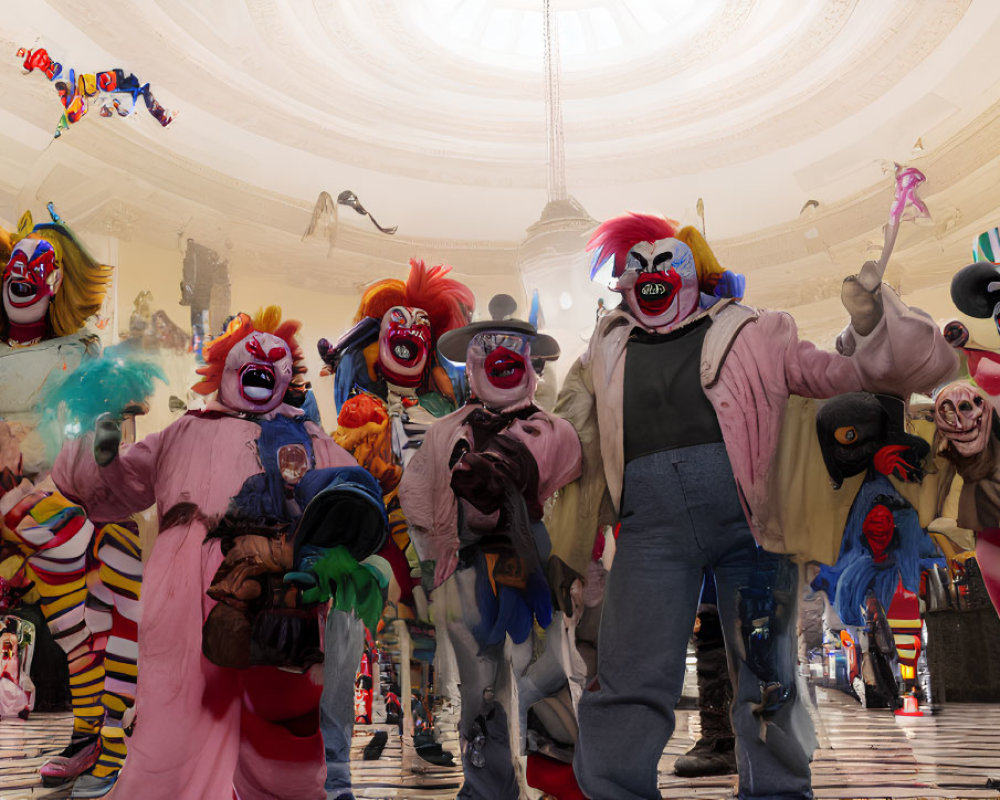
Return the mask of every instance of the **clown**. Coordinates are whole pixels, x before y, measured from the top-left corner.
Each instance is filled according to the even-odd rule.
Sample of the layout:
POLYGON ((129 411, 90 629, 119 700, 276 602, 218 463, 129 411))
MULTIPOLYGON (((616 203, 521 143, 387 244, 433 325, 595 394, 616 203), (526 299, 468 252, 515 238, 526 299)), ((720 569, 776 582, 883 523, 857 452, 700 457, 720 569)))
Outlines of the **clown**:
MULTIPOLYGON (((410 619, 427 613, 416 608, 421 592, 411 573, 417 559, 412 554, 406 522, 397 497, 400 478, 433 420, 455 409, 455 396, 445 371, 436 361, 434 348, 441 334, 468 323, 474 306, 474 296, 467 286, 446 276, 451 268, 443 265, 428 268, 421 260, 413 259, 407 280, 387 279, 375 282, 365 290, 355 320, 357 324, 333 347, 325 339, 319 343, 319 353, 335 376, 334 399, 339 412, 335 441, 349 451, 380 482, 389 516, 390 539, 380 553, 392 567, 394 586, 390 593, 391 616, 410 619)), ((328 653, 322 710, 322 719, 328 759, 327 791, 331 799, 350 794, 349 750, 354 718, 353 701, 354 673, 361 657, 365 635, 358 621, 335 611, 328 617, 327 640, 347 642, 335 653, 328 653)))
MULTIPOLYGON (((141 673, 137 701, 142 710, 117 787, 121 797, 163 798, 192 797, 221 800, 281 797, 314 799, 323 797, 323 745, 318 726, 319 668, 280 670, 272 666, 222 667, 202 655, 203 646, 215 653, 202 631, 219 599, 237 604, 251 602, 254 586, 227 592, 225 566, 246 568, 252 577, 259 574, 254 552, 241 552, 247 560, 226 559, 220 528, 236 520, 244 534, 252 524, 275 556, 278 570, 288 567, 287 542, 295 541, 290 561, 301 570, 305 545, 317 538, 314 532, 300 538, 302 530, 330 529, 323 491, 307 491, 312 472, 357 466, 353 459, 298 410, 282 402, 302 353, 294 337, 299 323, 280 320, 280 311, 272 306, 253 319, 242 313, 233 320, 226 334, 210 343, 195 391, 211 396, 204 411, 189 412, 167 428, 130 446, 117 447, 119 432, 113 418, 99 421, 97 434, 68 443, 52 470, 57 486, 82 502, 93 520, 117 519, 157 503, 160 531, 147 564, 143 590, 144 615, 138 655, 141 673), (298 527, 288 527, 287 520, 299 519, 298 527)), ((371 530, 334 529, 341 542, 372 541, 371 530)), ((269 581, 255 590, 270 587, 279 600, 291 591, 269 581)))
POLYGON ((0 362, 5 380, 0 381, 0 416, 28 432, 13 463, 7 466, 18 479, 0 492, 4 536, 24 559, 24 572, 41 592, 41 609, 57 643, 67 652, 74 713, 73 735, 69 747, 41 767, 42 782, 49 787, 80 777, 73 787, 73 797, 101 797, 109 790, 125 757, 125 729, 134 701, 136 675, 135 652, 142 567, 137 529, 129 522, 94 527, 79 507, 62 496, 46 480, 50 466, 38 432, 39 409, 54 410, 64 389, 76 387, 91 399, 109 396, 97 375, 136 392, 124 400, 141 402, 152 390, 153 373, 140 368, 140 381, 129 366, 119 370, 117 360, 101 359, 97 337, 83 329, 84 321, 99 310, 110 278, 111 268, 96 262, 48 204, 53 222, 33 225, 30 212, 23 215, 2 278, 2 312, 0 316, 0 362))
MULTIPOLYGON (((887 652, 871 653, 874 658, 897 658, 904 694, 916 689, 916 668, 922 645, 918 592, 923 571, 943 562, 929 536, 920 525, 917 510, 902 496, 893 480, 918 483, 923 477, 923 464, 931 448, 924 439, 904 432, 904 405, 901 398, 851 392, 826 402, 817 415, 817 429, 827 470, 838 489, 845 478, 865 472, 865 478, 851 506, 837 562, 831 567, 823 565, 811 586, 825 591, 844 624, 866 630, 871 641, 877 642, 876 627, 888 620, 892 640, 887 652)), ((883 680, 885 672, 871 667, 864 671, 853 688, 864 705, 902 707, 895 679, 883 680), (872 702, 875 694, 882 694, 881 703, 872 702)))
POLYGON ((735 303, 743 281, 720 267, 700 233, 663 218, 632 214, 602 223, 589 242, 595 270, 609 262, 623 303, 599 321, 588 348, 568 374, 555 412, 571 420, 584 444, 585 455, 580 485, 561 494, 551 528, 554 551, 576 570, 600 524, 622 522, 614 562, 607 582, 600 634, 596 691, 585 692, 579 707, 580 737, 574 762, 581 789, 592 798, 624 800, 659 797, 656 767, 674 728, 674 708, 682 686, 686 642, 692 629, 705 569, 714 573, 734 692, 732 711, 741 797, 811 798, 810 763, 814 740, 809 719, 795 689, 795 613, 797 573, 775 531, 768 491, 773 459, 789 394, 820 397, 861 389, 927 390, 954 373, 956 358, 929 317, 904 305, 890 288, 881 285, 873 262, 844 284, 843 297, 852 321, 838 341, 839 353, 825 352, 800 339, 789 314, 757 310, 735 303))
MULTIPOLYGON (((2 310, 0 314, 0 361, 5 375, 17 377, 0 382, 0 413, 9 422, 34 422, 44 383, 53 370, 72 371, 86 358, 101 352, 96 336, 84 329, 85 321, 100 310, 111 276, 111 268, 96 262, 49 205, 53 222, 34 225, 30 211, 22 215, 15 237, 0 236, 0 251, 9 254, 2 276, 2 310)), ((43 456, 35 456, 36 447, 27 452, 23 467, 29 476, 46 473, 48 467, 43 456)))
POLYGON ((966 381, 956 381, 942 388, 935 399, 934 418, 937 428, 937 452, 948 461, 947 473, 941 484, 945 492, 950 486, 952 476, 956 473, 963 479, 957 521, 960 526, 976 532, 976 556, 989 594, 995 608, 1000 612, 1000 425, 995 404, 996 400, 966 381))
POLYGON ((974 263, 959 270, 952 279, 951 292, 953 303, 967 317, 949 323, 944 331, 953 345, 965 353, 970 376, 979 388, 952 386, 947 394, 941 394, 941 413, 936 415, 942 447, 941 453, 951 462, 952 469, 976 487, 963 489, 960 502, 961 525, 977 531, 976 552, 986 585, 995 607, 1000 610, 1000 511, 998 501, 988 499, 995 492, 998 477, 992 467, 996 462, 994 442, 995 436, 988 433, 995 415, 989 412, 984 403, 996 405, 1000 396, 1000 265, 1000 229, 993 228, 977 236, 973 248, 974 263))
POLYGON ((551 337, 539 335, 531 325, 514 319, 474 323, 440 337, 439 353, 451 362, 465 362, 472 400, 431 427, 400 484, 400 498, 421 563, 435 590, 435 607, 443 610, 458 664, 462 708, 460 725, 465 781, 460 798, 518 797, 507 719, 512 710, 502 700, 511 673, 503 650, 509 637, 518 683, 522 732, 529 705, 567 682, 558 660, 550 590, 544 573, 549 554, 548 536, 541 522, 542 505, 556 490, 579 475, 580 445, 569 423, 532 405, 537 377, 530 361, 558 356, 558 347, 551 337), (532 663, 541 630, 551 631, 544 653, 532 663))

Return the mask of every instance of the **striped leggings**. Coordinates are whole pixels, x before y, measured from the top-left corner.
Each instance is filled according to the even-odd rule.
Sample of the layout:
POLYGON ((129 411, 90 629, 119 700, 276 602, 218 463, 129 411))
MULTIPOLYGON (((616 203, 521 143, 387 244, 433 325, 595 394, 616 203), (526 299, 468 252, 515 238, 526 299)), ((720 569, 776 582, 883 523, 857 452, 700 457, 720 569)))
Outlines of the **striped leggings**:
POLYGON ((16 545, 26 560, 26 573, 41 594, 41 609, 54 638, 67 654, 74 719, 74 737, 99 734, 102 748, 93 774, 102 778, 119 770, 126 752, 123 718, 134 705, 142 565, 138 531, 133 523, 109 524, 97 528, 88 520, 83 509, 56 492, 36 491, 26 496, 3 517, 3 537, 16 545))

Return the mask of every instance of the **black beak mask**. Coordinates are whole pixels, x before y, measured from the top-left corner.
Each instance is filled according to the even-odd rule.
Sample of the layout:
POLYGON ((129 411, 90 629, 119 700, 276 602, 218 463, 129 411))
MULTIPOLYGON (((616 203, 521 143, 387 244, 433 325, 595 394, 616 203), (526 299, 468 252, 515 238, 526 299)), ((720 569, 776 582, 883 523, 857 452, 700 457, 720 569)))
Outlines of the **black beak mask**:
POLYGON ((836 489, 840 487, 845 479, 870 469, 888 474, 895 473, 904 480, 921 480, 923 475, 922 463, 929 452, 929 446, 922 438, 904 432, 904 402, 898 397, 861 392, 837 396, 824 403, 817 414, 817 433, 826 467, 836 489))

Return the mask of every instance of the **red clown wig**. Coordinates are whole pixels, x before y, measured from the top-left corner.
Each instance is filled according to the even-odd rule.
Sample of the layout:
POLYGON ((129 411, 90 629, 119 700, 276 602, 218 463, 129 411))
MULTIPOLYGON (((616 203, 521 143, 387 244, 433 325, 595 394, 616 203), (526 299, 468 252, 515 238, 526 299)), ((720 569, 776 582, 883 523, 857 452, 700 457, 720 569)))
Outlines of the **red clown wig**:
POLYGON ((610 219, 599 226, 588 241, 587 250, 591 252, 591 280, 609 259, 613 259, 612 274, 617 279, 624 272, 628 254, 632 247, 641 242, 653 243, 661 239, 674 238, 687 244, 693 253, 701 290, 711 295, 724 270, 701 233, 692 226, 679 227, 679 223, 667 218, 630 212, 626 215, 610 219))
POLYGON ((372 284, 364 292, 355 320, 359 322, 366 317, 381 319, 385 312, 395 306, 417 307, 426 311, 430 319, 433 341, 446 331, 464 326, 470 322, 475 302, 473 292, 459 281, 446 277, 452 268, 444 264, 428 268, 421 259, 411 259, 409 276, 405 282, 399 279, 383 279, 372 284))
POLYGON ((212 340, 204 349, 206 364, 196 372, 203 377, 191 389, 197 393, 207 395, 218 390, 228 354, 236 344, 254 332, 273 334, 284 341, 288 347, 293 359, 293 370, 297 373, 302 372, 303 351, 295 337, 302 324, 296 320, 281 321, 282 310, 277 306, 270 306, 259 310, 252 319, 248 314, 241 313, 234 317, 222 335, 212 340))
POLYGON ((613 258, 612 273, 614 277, 619 277, 624 271, 628 252, 639 242, 652 242, 676 236, 679 226, 678 222, 662 217, 630 212, 628 214, 605 221, 594 232, 587 244, 587 250, 592 253, 591 270, 592 277, 609 258, 613 258))

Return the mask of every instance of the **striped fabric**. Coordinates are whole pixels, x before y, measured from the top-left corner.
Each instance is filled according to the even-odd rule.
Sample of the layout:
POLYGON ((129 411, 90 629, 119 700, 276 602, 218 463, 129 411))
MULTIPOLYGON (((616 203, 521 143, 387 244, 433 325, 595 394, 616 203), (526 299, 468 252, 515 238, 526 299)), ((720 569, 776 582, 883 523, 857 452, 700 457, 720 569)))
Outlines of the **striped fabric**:
POLYGON ((74 719, 74 735, 101 734, 101 752, 93 773, 103 778, 120 770, 126 751, 123 717, 134 704, 137 673, 137 644, 142 566, 138 531, 132 523, 106 525, 96 530, 81 508, 58 493, 34 492, 20 501, 3 519, 3 537, 15 544, 26 560, 26 571, 41 595, 41 609, 56 641, 67 654, 74 719))
POLYGON ((887 621, 893 633, 901 674, 904 680, 911 681, 915 679, 915 668, 921 649, 921 641, 922 624, 919 611, 919 600, 917 594, 906 590, 900 580, 887 613, 887 621))
POLYGON ((991 262, 996 263, 1000 262, 1000 228, 995 227, 977 236, 973 244, 973 261, 978 262, 991 262))

